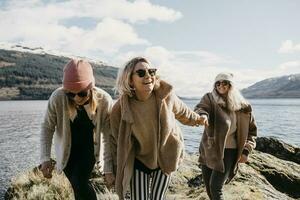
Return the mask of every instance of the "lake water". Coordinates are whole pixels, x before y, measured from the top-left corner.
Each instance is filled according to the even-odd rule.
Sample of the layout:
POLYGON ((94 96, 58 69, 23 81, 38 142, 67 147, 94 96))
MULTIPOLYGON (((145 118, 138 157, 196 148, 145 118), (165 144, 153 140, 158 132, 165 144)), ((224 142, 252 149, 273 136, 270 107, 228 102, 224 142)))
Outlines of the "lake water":
MULTIPOLYGON (((11 178, 27 169, 30 169, 39 164, 39 138, 40 126, 46 109, 47 101, 0 101, 0 175, 0 199, 2 199, 11 178)), ((252 99, 250 101, 253 107, 258 127, 258 132, 259 136, 273 136, 293 145, 300 146, 300 99, 252 99)), ((189 152, 197 152, 203 129, 202 127, 195 127, 181 126, 184 134, 186 149, 189 152)), ((183 100, 191 109, 197 104, 199 100, 183 100)))

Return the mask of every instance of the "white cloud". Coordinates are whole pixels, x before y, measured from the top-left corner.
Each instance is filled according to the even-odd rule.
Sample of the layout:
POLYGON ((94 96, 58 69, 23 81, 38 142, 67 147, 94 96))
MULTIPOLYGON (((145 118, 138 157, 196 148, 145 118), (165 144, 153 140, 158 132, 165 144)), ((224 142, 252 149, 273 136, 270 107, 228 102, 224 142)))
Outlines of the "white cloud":
POLYGON ((74 44, 79 46, 79 51, 87 51, 87 52, 91 50, 95 51, 99 50, 108 53, 112 53, 118 51, 122 46, 131 45, 147 45, 150 43, 145 39, 140 38, 134 30, 132 26, 128 24, 121 21, 109 18, 105 18, 102 22, 98 23, 95 29, 84 32, 80 38, 85 38, 81 40, 76 39, 79 37, 73 38, 74 40, 69 42, 70 46, 69 51, 73 49, 74 44))
POLYGON ((4 3, 0 10, 0 27, 2 27, 0 34, 0 38, 4 42, 18 43, 32 47, 41 46, 48 49, 60 50, 61 51, 88 56, 91 52, 101 51, 107 53, 116 52, 121 48, 128 45, 147 45, 150 43, 145 39, 140 37, 134 29, 133 23, 143 22, 144 23, 150 20, 154 20, 166 22, 171 22, 181 17, 181 13, 172 9, 161 6, 155 5, 145 0, 140 0, 132 2, 123 0, 89 0, 83 1, 79 0, 67 1, 63 2, 53 1, 46 3, 40 0, 30 0, 22 1, 12 0, 4 3), (84 28, 79 22, 81 18, 87 18, 95 23, 94 27, 84 28), (74 19, 79 19, 77 25, 74 19))
POLYGON ((293 41, 289 40, 285 40, 287 41, 282 42, 280 49, 277 51, 280 53, 293 53, 299 51, 300 51, 300 43, 298 44, 293 44, 293 41))
MULTIPOLYGON (((149 0, 138 0, 133 2, 124 0, 89 0, 81 1, 83 0, 61 1, 59 2, 55 1, 51 1, 47 3, 40 0, 25 0, 21 1, 17 0, 12 0, 7 2, 6 6, 2 9, 9 12, 14 11, 19 11, 21 15, 24 12, 28 11, 37 12, 37 14, 43 14, 41 18, 48 19, 64 19, 68 17, 89 17, 97 19, 107 18, 113 18, 123 20, 127 20, 133 23, 140 22, 144 22, 150 20, 164 21, 168 22, 172 22, 182 17, 182 14, 178 11, 162 6, 152 4, 149 0)), ((38 15, 33 14, 34 17, 38 15)))
POLYGON ((286 62, 280 65, 279 68, 280 70, 292 73, 292 72, 295 73, 298 71, 299 73, 300 71, 300 60, 296 61, 292 61, 286 62))
POLYGON ((161 6, 152 4, 146 0, 140 0, 132 2, 127 1, 123 0, 102 0, 100 4, 96 1, 91 1, 87 5, 86 2, 82 3, 81 7, 87 8, 88 11, 85 13, 89 13, 88 15, 96 18, 101 17, 110 17, 118 19, 126 19, 132 23, 141 22, 145 22, 149 20, 154 20, 161 21, 172 22, 182 17, 182 15, 180 12, 161 6))

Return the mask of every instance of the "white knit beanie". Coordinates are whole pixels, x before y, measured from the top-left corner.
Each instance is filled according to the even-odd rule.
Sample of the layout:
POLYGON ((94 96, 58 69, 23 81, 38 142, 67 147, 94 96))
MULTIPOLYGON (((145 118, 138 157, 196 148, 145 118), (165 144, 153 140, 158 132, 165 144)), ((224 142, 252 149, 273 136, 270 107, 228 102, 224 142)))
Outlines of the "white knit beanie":
POLYGON ((221 73, 220 73, 216 76, 215 81, 215 83, 219 81, 225 80, 229 81, 232 86, 234 83, 234 81, 233 74, 228 72, 223 72, 221 73))

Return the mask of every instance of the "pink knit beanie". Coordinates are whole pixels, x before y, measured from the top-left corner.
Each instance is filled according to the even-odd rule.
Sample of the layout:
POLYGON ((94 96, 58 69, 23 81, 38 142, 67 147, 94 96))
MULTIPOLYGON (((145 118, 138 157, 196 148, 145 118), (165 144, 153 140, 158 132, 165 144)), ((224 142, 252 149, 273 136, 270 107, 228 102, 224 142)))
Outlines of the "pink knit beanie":
POLYGON ((67 90, 72 92, 77 93, 83 90, 91 88, 95 86, 95 80, 93 75, 93 71, 92 67, 88 62, 83 60, 72 59, 65 65, 64 69, 63 82, 63 88, 67 90))

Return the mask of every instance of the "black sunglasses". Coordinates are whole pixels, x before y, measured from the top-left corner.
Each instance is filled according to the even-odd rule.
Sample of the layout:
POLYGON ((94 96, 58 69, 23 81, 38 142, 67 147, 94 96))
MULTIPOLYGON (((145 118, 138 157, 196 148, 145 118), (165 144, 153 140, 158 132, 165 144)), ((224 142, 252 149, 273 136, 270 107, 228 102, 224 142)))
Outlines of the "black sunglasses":
POLYGON ((221 86, 219 85, 226 86, 230 85, 230 82, 226 80, 222 81, 218 81, 214 84, 217 86, 221 86))
POLYGON ((82 98, 87 96, 89 94, 89 90, 85 90, 87 91, 82 91, 78 93, 67 92, 66 94, 68 97, 74 99, 72 98, 76 98, 74 97, 77 95, 82 98))
MULTIPOLYGON (((135 73, 141 78, 145 76, 146 74, 146 69, 140 69, 134 72, 135 73)), ((157 69, 153 68, 149 68, 151 69, 147 69, 148 72, 150 76, 155 76, 156 74, 157 69)))

